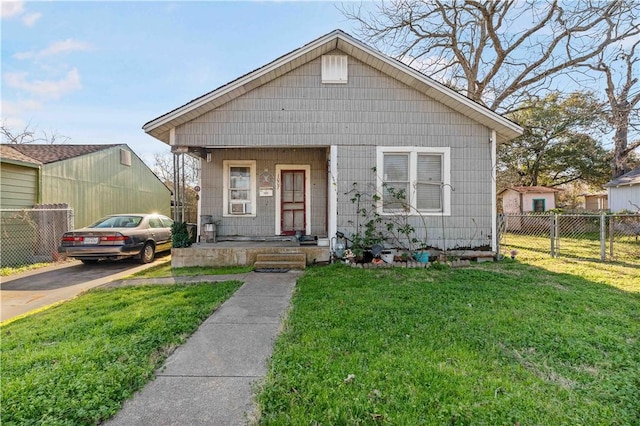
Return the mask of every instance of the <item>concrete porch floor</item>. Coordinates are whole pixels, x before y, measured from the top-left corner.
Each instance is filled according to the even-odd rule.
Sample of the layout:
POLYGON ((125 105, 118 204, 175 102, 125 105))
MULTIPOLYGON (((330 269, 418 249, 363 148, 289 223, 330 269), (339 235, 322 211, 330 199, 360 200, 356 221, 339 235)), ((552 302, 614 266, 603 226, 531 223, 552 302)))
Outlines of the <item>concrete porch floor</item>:
POLYGON ((312 265, 316 263, 328 262, 330 258, 330 248, 325 246, 307 245, 302 245, 296 241, 222 241, 214 243, 196 243, 187 248, 172 248, 171 262, 173 267, 204 266, 216 267, 229 266, 252 266, 256 261, 258 254, 279 254, 304 253, 306 257, 306 265, 312 265))

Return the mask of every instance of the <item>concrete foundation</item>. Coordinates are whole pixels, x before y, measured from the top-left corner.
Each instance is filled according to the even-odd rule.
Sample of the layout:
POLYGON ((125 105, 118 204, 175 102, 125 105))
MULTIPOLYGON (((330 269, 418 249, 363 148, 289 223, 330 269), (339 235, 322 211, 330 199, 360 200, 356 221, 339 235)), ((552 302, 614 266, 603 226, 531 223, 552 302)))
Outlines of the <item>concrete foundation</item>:
POLYGON ((330 251, 328 247, 308 246, 301 246, 294 242, 236 242, 223 242, 212 244, 205 243, 195 244, 188 248, 173 248, 171 254, 171 263, 173 268, 196 266, 220 267, 227 266, 253 266, 256 261, 258 254, 304 253, 306 257, 306 264, 311 266, 315 263, 326 262, 330 261, 330 251))

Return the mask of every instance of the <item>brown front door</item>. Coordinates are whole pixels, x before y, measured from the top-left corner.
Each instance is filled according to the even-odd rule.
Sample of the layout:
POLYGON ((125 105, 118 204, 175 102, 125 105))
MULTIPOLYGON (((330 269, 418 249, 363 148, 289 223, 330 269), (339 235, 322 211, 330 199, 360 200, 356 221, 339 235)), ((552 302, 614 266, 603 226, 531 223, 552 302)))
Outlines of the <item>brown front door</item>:
POLYGON ((304 233, 306 228, 305 217, 306 217, 305 206, 306 202, 305 197, 305 170, 281 170, 281 177, 282 186, 281 193, 281 231, 283 235, 292 235, 299 231, 304 233))

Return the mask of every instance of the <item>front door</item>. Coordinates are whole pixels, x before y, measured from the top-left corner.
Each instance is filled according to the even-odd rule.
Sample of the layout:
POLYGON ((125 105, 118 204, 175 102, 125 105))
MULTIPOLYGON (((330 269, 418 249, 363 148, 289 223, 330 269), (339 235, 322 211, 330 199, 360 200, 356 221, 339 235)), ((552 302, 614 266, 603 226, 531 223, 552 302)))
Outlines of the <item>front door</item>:
POLYGON ((305 170, 282 170, 281 173, 281 216, 281 233, 284 235, 293 235, 298 231, 305 233, 306 227, 306 216, 305 181, 306 177, 305 170))

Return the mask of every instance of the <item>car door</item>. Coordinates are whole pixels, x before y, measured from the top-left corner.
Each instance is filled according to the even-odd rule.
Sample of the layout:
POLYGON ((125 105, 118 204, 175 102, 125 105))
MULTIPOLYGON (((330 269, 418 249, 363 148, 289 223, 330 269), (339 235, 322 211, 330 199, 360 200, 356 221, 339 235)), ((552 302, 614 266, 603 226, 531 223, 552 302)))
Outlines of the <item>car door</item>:
POLYGON ((156 248, 156 252, 166 251, 170 246, 170 229, 167 229, 159 216, 153 216, 149 218, 149 228, 151 235, 155 242, 156 248))

